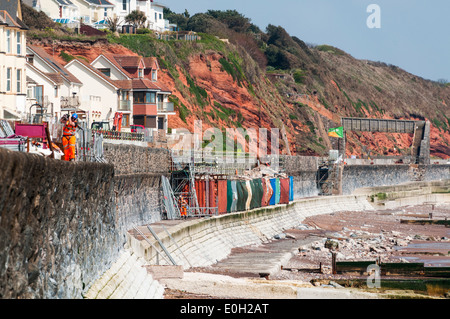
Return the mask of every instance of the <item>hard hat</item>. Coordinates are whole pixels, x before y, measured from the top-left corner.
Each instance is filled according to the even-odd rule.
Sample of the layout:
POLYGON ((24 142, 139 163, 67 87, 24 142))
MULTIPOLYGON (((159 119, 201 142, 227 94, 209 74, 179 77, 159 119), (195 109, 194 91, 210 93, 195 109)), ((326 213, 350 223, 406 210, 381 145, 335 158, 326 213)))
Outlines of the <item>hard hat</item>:
POLYGON ((78 115, 75 113, 74 114, 73 113, 71 117, 73 117, 71 118, 75 120, 78 119, 78 115))

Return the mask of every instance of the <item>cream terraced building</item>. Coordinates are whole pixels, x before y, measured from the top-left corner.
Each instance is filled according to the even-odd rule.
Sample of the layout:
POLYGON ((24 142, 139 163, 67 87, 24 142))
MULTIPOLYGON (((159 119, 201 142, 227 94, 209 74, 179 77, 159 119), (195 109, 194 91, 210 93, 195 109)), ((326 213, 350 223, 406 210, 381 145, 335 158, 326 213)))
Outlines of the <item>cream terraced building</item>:
POLYGON ((26 105, 26 32, 27 28, 22 21, 21 9, 19 0, 15 1, 3 1, 0 5, 0 119, 17 120, 24 118, 26 111, 25 107, 26 105))

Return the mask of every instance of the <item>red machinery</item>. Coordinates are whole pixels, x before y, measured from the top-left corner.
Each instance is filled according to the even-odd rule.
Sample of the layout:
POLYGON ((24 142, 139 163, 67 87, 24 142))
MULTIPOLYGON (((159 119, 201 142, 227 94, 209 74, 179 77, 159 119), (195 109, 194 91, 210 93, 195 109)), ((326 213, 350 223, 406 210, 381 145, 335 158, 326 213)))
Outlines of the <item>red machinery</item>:
POLYGON ((113 131, 117 131, 119 132, 121 131, 122 123, 123 114, 124 113, 116 112, 114 117, 113 130, 113 131))

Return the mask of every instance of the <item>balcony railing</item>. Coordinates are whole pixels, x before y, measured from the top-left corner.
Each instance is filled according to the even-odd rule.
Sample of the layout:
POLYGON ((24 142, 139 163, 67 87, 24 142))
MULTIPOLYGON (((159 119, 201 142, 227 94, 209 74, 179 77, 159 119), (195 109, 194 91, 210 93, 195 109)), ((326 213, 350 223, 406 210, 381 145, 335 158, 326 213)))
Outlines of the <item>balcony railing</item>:
POLYGON ((131 111, 131 101, 129 100, 121 100, 120 102, 119 100, 119 105, 118 109, 121 111, 131 111))
POLYGON ((174 112, 174 106, 173 102, 158 102, 157 107, 158 105, 158 113, 170 112, 174 112))

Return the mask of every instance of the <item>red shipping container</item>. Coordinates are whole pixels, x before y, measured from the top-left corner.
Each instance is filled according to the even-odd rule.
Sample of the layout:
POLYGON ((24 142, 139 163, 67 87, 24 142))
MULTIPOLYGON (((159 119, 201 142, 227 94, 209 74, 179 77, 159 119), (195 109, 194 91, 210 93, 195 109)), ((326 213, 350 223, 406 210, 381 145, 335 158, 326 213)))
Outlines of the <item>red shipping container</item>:
POLYGON ((209 207, 216 207, 218 206, 217 199, 217 181, 215 180, 209 180, 209 207))
POLYGON ((218 202, 219 214, 226 214, 227 212, 227 180, 218 180, 217 183, 217 192, 218 202))
POLYGON ((289 202, 289 186, 290 182, 289 178, 280 178, 280 204, 288 204, 289 202))

